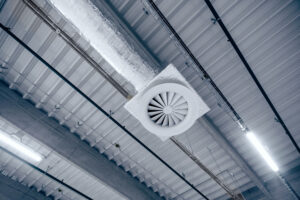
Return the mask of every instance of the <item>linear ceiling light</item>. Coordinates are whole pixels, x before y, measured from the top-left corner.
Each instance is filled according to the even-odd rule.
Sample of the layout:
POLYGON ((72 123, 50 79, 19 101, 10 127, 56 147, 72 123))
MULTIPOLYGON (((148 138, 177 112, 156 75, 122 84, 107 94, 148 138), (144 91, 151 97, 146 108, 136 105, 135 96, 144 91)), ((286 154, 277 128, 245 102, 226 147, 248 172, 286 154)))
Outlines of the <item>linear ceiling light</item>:
POLYGON ((264 159, 273 171, 277 172, 279 169, 277 165, 273 160, 269 154, 258 139, 252 132, 247 132, 246 135, 248 139, 260 154, 264 159))
POLYGON ((0 131, 0 145, 2 145, 7 149, 13 151, 15 151, 24 156, 36 162, 40 162, 42 160, 42 156, 38 153, 34 151, 30 148, 17 140, 13 138, 1 130, 0 131))

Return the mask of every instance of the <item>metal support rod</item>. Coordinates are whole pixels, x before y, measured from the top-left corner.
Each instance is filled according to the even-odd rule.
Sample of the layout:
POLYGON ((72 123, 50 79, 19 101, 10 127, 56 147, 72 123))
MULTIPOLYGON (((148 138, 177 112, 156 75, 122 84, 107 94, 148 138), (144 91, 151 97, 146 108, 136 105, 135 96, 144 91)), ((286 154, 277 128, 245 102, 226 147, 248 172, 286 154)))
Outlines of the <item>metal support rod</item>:
POLYGON ((231 144, 228 140, 222 133, 219 129, 215 124, 213 124, 212 120, 206 115, 199 119, 198 120, 199 124, 207 130, 208 132, 213 138, 235 162, 247 175, 256 186, 258 187, 268 200, 274 199, 270 192, 267 188, 263 181, 255 172, 249 165, 245 160, 231 144))
POLYGON ((60 180, 47 172, 36 166, 27 161, 13 153, 0 146, 0 150, 2 150, 3 151, 24 163, 35 170, 36 170, 42 174, 46 176, 56 182, 60 184, 74 192, 88 200, 93 200, 93 199, 86 195, 69 185, 60 180))
POLYGON ((237 45, 220 17, 210 1, 211 0, 204 0, 210 10, 214 16, 216 20, 225 34, 244 65, 254 81, 260 91, 275 115, 278 121, 281 125, 294 146, 300 155, 300 148, 282 119, 280 115, 273 104, 254 73, 244 56, 237 45))
POLYGON ((233 191, 225 184, 215 175, 214 176, 213 172, 208 169, 195 155, 191 152, 179 141, 178 141, 174 136, 170 138, 171 141, 189 157, 206 173, 219 185, 228 193, 233 200, 244 200, 243 196, 241 194, 237 194, 233 191))
POLYGON ((89 56, 80 46, 76 44, 72 38, 66 33, 54 22, 33 2, 30 0, 23 0, 24 3, 46 24, 54 31, 74 50, 88 63, 98 72, 110 83, 111 83, 113 87, 117 89, 125 98, 130 99, 131 95, 117 82, 96 62, 95 63, 94 59, 89 56))
POLYGON ((50 70, 63 80, 71 87, 77 92, 94 106, 100 111, 115 124, 128 135, 132 138, 149 152, 175 174, 182 180, 192 188, 205 199, 208 200, 210 199, 206 196, 191 183, 187 180, 184 177, 161 158, 152 150, 134 135, 126 128, 122 125, 113 117, 101 107, 96 103, 76 86, 59 72, 46 61, 26 44, 13 33, 11 32, 9 28, 5 27, 4 25, 0 23, 0 27, 8 34, 17 42, 21 45, 27 50, 41 62, 50 70))

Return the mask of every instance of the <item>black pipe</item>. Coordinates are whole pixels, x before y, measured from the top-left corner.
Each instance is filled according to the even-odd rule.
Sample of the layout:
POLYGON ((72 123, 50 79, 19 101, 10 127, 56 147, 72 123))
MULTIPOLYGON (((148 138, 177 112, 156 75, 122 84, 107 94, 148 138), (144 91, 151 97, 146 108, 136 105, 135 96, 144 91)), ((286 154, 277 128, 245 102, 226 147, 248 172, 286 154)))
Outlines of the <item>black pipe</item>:
POLYGON ((187 184, 203 197, 204 199, 209 200, 208 198, 191 183, 187 180, 180 174, 161 158, 153 151, 140 140, 135 136, 115 119, 101 107, 96 103, 65 77, 53 67, 45 60, 39 55, 20 39, 13 33, 11 32, 9 28, 5 27, 2 23, 0 23, 0 27, 15 40, 32 54, 41 62, 45 65, 53 72, 70 86, 87 100, 93 105, 107 117, 112 121, 127 134, 131 137, 148 151, 156 158, 161 162, 187 184))
POLYGON ((176 31, 169 22, 160 10, 152 0, 148 0, 148 1, 152 7, 162 20, 183 48, 192 60, 194 63, 200 70, 202 72, 205 79, 208 80, 213 87, 221 97, 232 112, 238 121, 242 124, 244 124, 243 120, 242 119, 232 106, 224 95, 220 90, 207 72, 190 50, 185 43, 181 38, 176 31))
POLYGON ((300 149, 298 145, 287 127, 273 104, 255 75, 250 66, 245 58, 237 45, 226 27, 222 21, 222 20, 213 6, 210 1, 211 0, 204 0, 212 13, 225 34, 232 45, 234 49, 243 63, 249 73, 257 86, 267 102, 270 107, 275 115, 278 121, 281 125, 298 152, 300 155, 300 149))
POLYGON ((60 184, 64 186, 81 196, 89 200, 93 200, 93 199, 86 195, 69 185, 60 180, 47 172, 36 166, 27 161, 13 153, 0 146, 0 149, 10 155, 14 157, 27 165, 35 170, 39 171, 41 173, 51 179, 60 184))

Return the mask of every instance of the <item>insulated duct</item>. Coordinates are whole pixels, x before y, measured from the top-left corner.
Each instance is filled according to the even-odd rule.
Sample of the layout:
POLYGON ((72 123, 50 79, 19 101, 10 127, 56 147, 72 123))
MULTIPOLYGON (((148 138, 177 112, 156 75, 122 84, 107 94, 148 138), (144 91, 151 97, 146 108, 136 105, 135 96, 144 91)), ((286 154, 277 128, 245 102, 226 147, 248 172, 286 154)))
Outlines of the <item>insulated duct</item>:
POLYGON ((120 74, 128 81, 132 83, 137 91, 140 91, 148 82, 154 78, 156 74, 160 72, 158 65, 152 61, 148 63, 149 57, 132 38, 127 36, 129 34, 124 34, 117 26, 94 5, 95 4, 100 2, 93 2, 89 0, 49 0, 52 4, 67 20, 71 22, 80 35, 85 38, 96 51, 120 74))

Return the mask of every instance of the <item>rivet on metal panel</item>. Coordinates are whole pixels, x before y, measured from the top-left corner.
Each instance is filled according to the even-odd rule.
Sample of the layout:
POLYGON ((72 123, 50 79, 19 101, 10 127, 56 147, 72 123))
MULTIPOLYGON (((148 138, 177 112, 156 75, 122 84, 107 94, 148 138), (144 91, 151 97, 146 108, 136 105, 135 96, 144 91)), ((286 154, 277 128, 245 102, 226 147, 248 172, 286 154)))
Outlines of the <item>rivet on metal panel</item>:
POLYGON ((149 15, 149 13, 146 9, 146 8, 141 9, 143 10, 146 15, 149 15))
POLYGON ((4 74, 5 72, 8 68, 0 64, 0 73, 4 74))
POLYGON ((182 172, 182 176, 185 178, 186 177, 185 173, 182 172))
POLYGON ((0 59, 0 73, 5 73, 5 72, 8 68, 8 63, 4 60, 0 59))
POLYGON ((56 29, 55 32, 59 35, 61 32, 59 29, 56 29))
POLYGON ((111 117, 114 113, 112 110, 109 110, 109 114, 111 117))
POLYGON ((213 24, 216 24, 217 21, 221 19, 219 18, 211 18, 211 22, 212 20, 213 24))
POLYGON ((117 148, 120 148, 120 144, 116 143, 113 145, 117 148))
POLYGON ((77 124, 78 127, 83 125, 83 122, 82 121, 78 121, 77 124))
POLYGON ((60 105, 58 104, 55 105, 55 110, 59 110, 60 109, 60 105))

